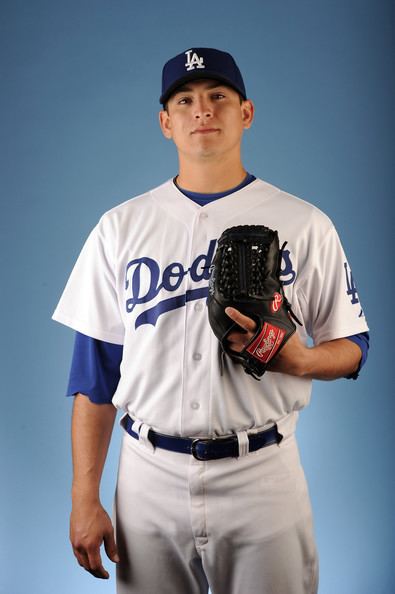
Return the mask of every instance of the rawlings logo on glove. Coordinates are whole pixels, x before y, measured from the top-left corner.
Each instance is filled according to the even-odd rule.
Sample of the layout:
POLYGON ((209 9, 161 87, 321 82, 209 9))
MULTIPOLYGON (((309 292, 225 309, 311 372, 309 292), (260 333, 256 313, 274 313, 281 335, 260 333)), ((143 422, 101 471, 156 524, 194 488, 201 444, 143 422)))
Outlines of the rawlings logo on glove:
POLYGON ((283 343, 285 335, 285 331, 266 322, 257 338, 254 338, 246 348, 246 351, 263 363, 268 363, 275 355, 283 343))

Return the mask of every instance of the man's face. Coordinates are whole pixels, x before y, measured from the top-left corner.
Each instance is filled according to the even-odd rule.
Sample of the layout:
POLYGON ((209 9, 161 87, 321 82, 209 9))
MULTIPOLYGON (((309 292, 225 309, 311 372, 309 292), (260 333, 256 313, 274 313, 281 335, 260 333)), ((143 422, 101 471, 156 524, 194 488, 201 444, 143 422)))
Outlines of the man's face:
POLYGON ((239 154, 243 130, 251 126, 254 111, 252 102, 248 100, 243 101, 235 90, 215 80, 204 79, 189 82, 178 88, 168 101, 166 110, 160 112, 160 124, 165 137, 173 140, 181 158, 185 157, 201 159, 222 156, 228 153, 239 154))

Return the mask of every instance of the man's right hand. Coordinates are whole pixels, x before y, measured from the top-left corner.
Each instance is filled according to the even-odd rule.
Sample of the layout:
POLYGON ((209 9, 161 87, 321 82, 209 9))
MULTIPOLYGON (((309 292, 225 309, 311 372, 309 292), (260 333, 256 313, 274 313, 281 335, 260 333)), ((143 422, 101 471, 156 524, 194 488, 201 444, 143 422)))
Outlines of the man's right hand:
POLYGON ((80 565, 97 578, 108 579, 109 575, 108 571, 103 567, 100 552, 101 543, 104 543, 104 548, 109 559, 115 563, 119 562, 118 554, 114 536, 114 530, 110 518, 100 503, 100 502, 91 503, 86 502, 82 503, 78 502, 73 504, 70 520, 70 538, 74 553, 80 565))

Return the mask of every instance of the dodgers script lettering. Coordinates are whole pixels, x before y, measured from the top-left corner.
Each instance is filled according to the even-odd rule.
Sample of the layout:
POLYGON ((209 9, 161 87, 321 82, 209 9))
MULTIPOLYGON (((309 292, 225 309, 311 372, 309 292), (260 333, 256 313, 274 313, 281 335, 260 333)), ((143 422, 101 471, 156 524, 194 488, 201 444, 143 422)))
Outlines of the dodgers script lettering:
MULTIPOLYGON (((217 240, 213 239, 209 243, 207 252, 196 257, 188 268, 180 262, 175 261, 169 264, 162 270, 156 259, 146 256, 135 258, 128 262, 125 273, 126 312, 131 313, 141 304, 145 310, 135 318, 135 328, 145 324, 155 325, 160 315, 186 305, 186 302, 208 297, 208 283, 210 276, 210 270, 215 251, 217 240), (190 288, 177 296, 164 298, 151 307, 145 307, 161 293, 173 293, 179 290, 184 280, 189 276, 190 281, 189 285, 203 281, 207 281, 207 285, 196 288, 190 288)), ((284 285, 292 283, 297 275, 293 269, 289 251, 284 251, 281 272, 282 281, 284 285)))

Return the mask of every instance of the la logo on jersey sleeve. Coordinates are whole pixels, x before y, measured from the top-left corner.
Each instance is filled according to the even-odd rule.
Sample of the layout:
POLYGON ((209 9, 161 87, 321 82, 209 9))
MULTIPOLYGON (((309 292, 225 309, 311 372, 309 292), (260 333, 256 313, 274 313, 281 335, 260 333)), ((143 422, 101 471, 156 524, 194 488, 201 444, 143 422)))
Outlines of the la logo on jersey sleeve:
MULTIPOLYGON (((358 293, 354 278, 350 267, 347 262, 344 262, 344 268, 346 280, 346 294, 350 297, 352 305, 360 304, 358 293)), ((364 313, 361 307, 360 312, 358 317, 364 317, 364 313)))

